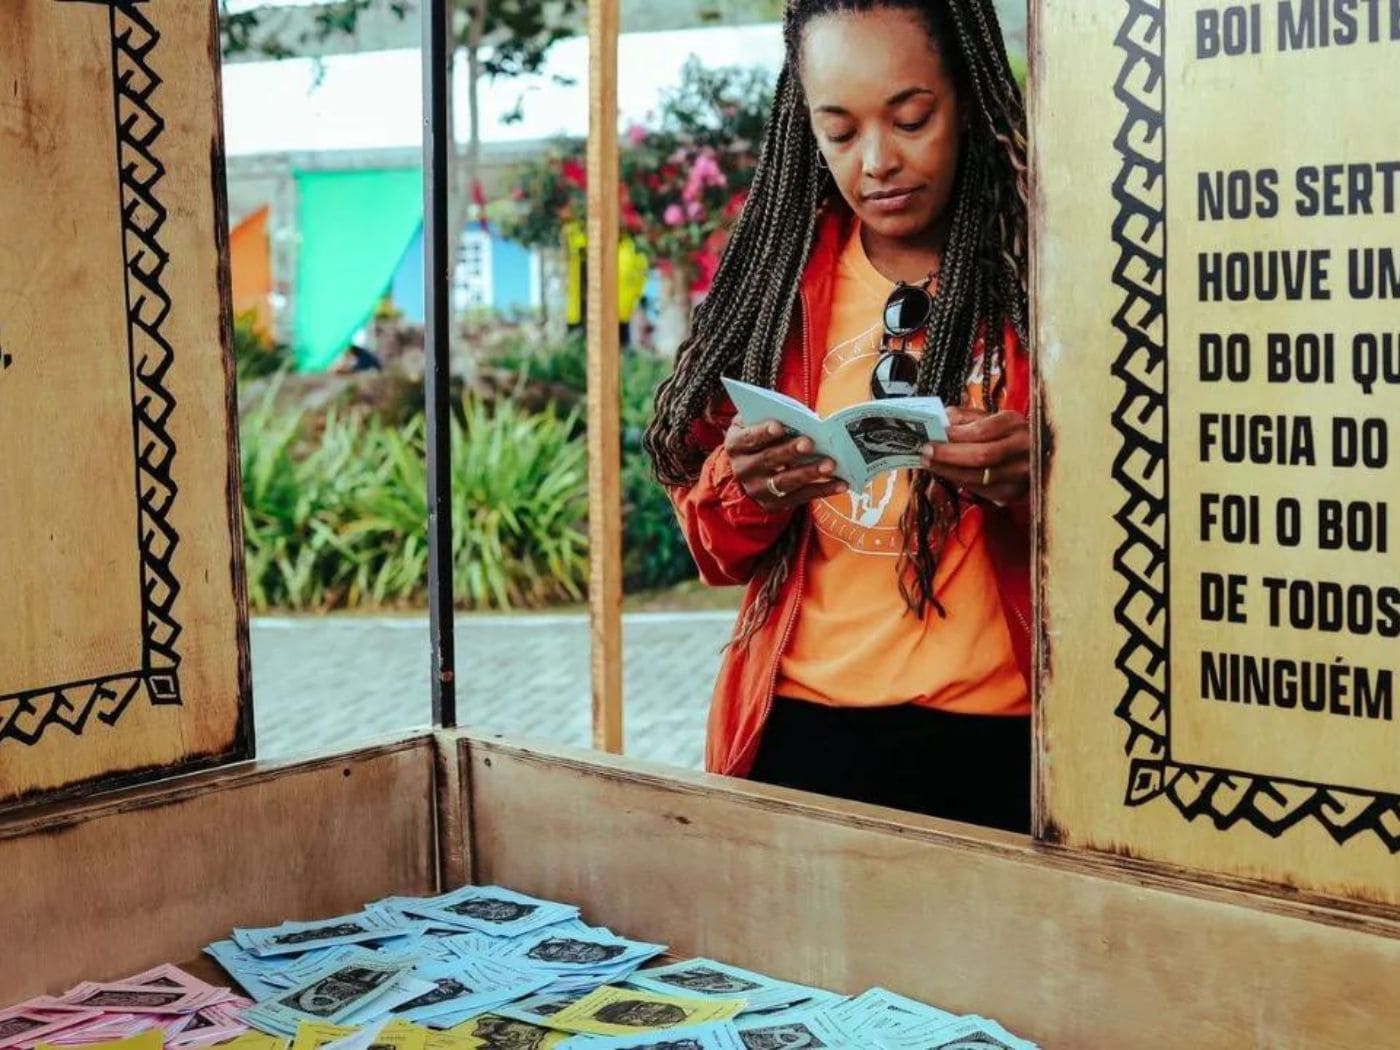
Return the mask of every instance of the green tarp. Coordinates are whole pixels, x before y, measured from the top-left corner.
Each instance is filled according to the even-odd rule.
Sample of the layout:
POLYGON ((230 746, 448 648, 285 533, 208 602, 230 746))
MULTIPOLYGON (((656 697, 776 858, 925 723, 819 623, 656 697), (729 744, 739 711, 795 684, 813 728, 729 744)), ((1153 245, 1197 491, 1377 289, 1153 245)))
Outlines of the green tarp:
POLYGON ((299 371, 319 371, 329 368, 347 347, 353 334, 370 319, 422 217, 422 174, 416 169, 296 173, 300 243, 298 252, 295 315, 295 359, 299 371))

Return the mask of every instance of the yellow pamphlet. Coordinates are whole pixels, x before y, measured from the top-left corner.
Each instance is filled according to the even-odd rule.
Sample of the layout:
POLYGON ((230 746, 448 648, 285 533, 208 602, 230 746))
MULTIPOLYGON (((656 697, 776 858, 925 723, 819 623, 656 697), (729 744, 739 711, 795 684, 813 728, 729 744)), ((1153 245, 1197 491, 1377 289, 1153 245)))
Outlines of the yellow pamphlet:
POLYGON ((549 1026, 572 1032, 602 1035, 625 1035, 733 1019, 744 1009, 745 1000, 697 999, 670 996, 638 990, 604 986, 549 1019, 549 1026))
MULTIPOLYGON (((385 1025, 374 1038, 367 1050, 425 1050, 430 1036, 436 1034, 423 1027, 401 1020, 394 1020, 385 1025)), ((317 1022, 301 1022, 290 1050, 315 1050, 348 1037, 362 1030, 363 1026, 343 1026, 317 1022)), ((454 1050, 445 1046, 442 1050, 454 1050)))
POLYGON ((249 1032, 217 1045, 217 1050, 289 1050, 291 1040, 281 1037, 255 1031, 249 1032))
POLYGON ((325 1045, 346 1037, 358 1031, 358 1026, 343 1026, 320 1022, 303 1021, 299 1024, 295 1038, 291 1046, 291 1050, 316 1050, 325 1045))
POLYGON ((446 1032, 435 1034, 455 1036, 463 1041, 451 1047, 433 1048, 431 1040, 428 1050, 515 1050, 519 1048, 533 1050, 552 1050, 569 1038, 566 1034, 526 1022, 493 1014, 484 1014, 461 1024, 446 1032))
MULTIPOLYGON (((153 1028, 123 1039, 97 1043, 86 1044, 83 1050, 163 1050, 165 1034, 160 1028, 153 1028)), ((40 1042, 35 1050, 68 1050, 54 1044, 40 1042)))

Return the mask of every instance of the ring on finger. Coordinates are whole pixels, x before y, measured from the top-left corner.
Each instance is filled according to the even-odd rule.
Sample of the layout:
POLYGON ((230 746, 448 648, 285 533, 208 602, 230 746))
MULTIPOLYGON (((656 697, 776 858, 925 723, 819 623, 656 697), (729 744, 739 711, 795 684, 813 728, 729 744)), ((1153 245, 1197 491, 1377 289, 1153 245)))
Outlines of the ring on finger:
POLYGON ((771 476, 767 479, 766 486, 769 492, 776 498, 781 499, 785 497, 785 494, 777 485, 776 477, 771 476))
POLYGON ((981 486, 985 488, 992 484, 992 468, 989 466, 984 469, 981 481, 981 486))

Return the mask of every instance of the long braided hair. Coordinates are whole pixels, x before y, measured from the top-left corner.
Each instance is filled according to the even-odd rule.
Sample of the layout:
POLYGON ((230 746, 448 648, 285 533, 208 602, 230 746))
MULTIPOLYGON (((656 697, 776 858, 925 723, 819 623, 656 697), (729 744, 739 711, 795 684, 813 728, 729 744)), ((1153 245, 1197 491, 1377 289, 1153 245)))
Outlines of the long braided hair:
MULTIPOLYGON (((786 57, 750 194, 733 230, 709 294, 696 310, 691 335, 680 348, 673 375, 660 386, 643 442, 662 484, 688 485, 697 481, 706 453, 691 440, 692 426, 723 402, 722 375, 769 387, 776 386, 784 342, 823 204, 837 192, 829 172, 821 165, 798 72, 803 31, 812 18, 893 7, 920 15, 956 82, 966 119, 949 231, 917 379, 917 393, 938 395, 949 405, 962 404, 981 341, 985 391, 1004 357, 1003 332, 1007 324, 1024 341, 1027 327, 1027 209, 1025 115, 1021 93, 1012 74, 992 0, 788 0, 784 17, 786 57)), ((903 523, 904 545, 899 564, 900 589, 909 609, 921 618, 930 609, 943 613, 935 593, 935 575, 944 544, 956 529, 960 511, 957 493, 940 485, 929 491, 928 475, 918 472, 903 523)), ((744 643, 767 619, 790 572, 800 532, 795 522, 768 551, 759 571, 763 583, 739 627, 737 640, 744 643)))

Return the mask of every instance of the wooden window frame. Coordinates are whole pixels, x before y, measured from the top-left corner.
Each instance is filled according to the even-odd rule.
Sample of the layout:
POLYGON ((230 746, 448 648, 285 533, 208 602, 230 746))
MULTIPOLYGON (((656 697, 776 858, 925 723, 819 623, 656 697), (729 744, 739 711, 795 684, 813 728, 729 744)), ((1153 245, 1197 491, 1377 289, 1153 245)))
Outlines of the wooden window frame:
MULTIPOLYGON (((617 272, 619 201, 617 66, 619 0, 591 0, 588 8, 590 125, 588 149, 588 220, 587 347, 591 657, 593 744, 599 751, 622 753, 622 532, 620 366, 617 272)), ((429 0, 425 7, 423 48, 425 113, 423 151, 425 219, 425 387, 428 438, 429 586, 433 721, 438 728, 458 726, 455 666, 452 550, 450 406, 450 345, 452 294, 448 261, 457 248, 448 229, 452 132, 449 123, 451 36, 450 0, 429 0)))

